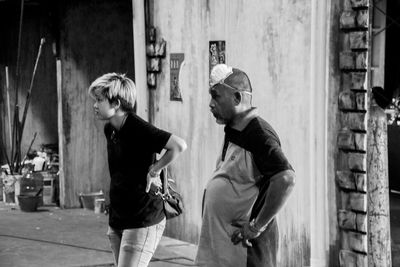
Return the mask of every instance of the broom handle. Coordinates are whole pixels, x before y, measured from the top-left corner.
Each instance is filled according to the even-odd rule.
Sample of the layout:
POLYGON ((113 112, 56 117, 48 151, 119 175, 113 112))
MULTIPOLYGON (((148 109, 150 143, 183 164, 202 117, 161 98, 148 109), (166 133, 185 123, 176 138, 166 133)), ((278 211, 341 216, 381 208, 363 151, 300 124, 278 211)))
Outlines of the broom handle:
POLYGON ((19 146, 19 140, 18 142, 19 133, 18 135, 19 129, 19 120, 18 116, 19 112, 19 106, 17 103, 15 106, 14 112, 13 125, 13 129, 12 133, 13 139, 11 151, 11 166, 13 170, 13 172, 15 172, 18 166, 17 157, 18 159, 18 154, 17 150, 19 146))
POLYGON ((10 103, 9 86, 9 77, 8 66, 5 67, 6 77, 6 93, 7 101, 8 123, 9 136, 10 142, 10 146, 12 146, 12 136, 11 119, 10 103))
POLYGON ((39 60, 40 57, 42 52, 42 47, 45 42, 45 38, 41 38, 41 39, 38 52, 36 59, 32 76, 29 89, 27 95, 22 118, 20 132, 20 140, 22 137, 23 131, 26 119, 27 113, 29 107, 31 96, 32 89, 35 76, 39 60))
POLYGON ((24 166, 26 159, 29 153, 36 138, 37 134, 37 132, 35 132, 34 136, 27 151, 25 157, 24 155, 22 166, 24 166))

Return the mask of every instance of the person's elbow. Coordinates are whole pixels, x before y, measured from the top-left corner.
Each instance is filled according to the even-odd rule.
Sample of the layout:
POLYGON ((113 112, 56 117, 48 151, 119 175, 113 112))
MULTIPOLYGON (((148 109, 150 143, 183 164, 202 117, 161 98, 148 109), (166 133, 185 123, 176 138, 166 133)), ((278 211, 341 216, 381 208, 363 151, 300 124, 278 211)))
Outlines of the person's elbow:
POLYGON ((274 177, 276 182, 278 182, 282 188, 287 188, 289 189, 294 187, 296 182, 296 179, 295 174, 292 170, 288 170, 277 175, 277 177, 274 177), (279 179, 276 179, 277 178, 279 179))
POLYGON ((170 149, 175 151, 176 152, 180 153, 184 152, 187 148, 187 145, 185 141, 181 138, 175 135, 172 135, 168 143, 170 143, 171 144, 167 144, 167 149, 170 149))
POLYGON ((284 182, 287 187, 290 188, 294 187, 296 183, 296 177, 294 172, 292 171, 287 171, 284 176, 284 182))
POLYGON ((180 153, 184 152, 187 148, 187 144, 186 143, 182 138, 179 138, 179 143, 178 141, 177 149, 180 153))

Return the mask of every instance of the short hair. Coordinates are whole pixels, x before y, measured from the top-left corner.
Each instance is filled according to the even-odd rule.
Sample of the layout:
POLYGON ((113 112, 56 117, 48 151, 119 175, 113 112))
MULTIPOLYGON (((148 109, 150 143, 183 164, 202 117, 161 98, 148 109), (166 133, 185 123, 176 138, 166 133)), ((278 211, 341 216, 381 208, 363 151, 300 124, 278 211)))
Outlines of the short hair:
POLYGON ((111 103, 115 102, 120 101, 121 107, 124 111, 129 112, 135 112, 136 94, 136 87, 133 81, 124 74, 112 73, 108 73, 99 77, 94 81, 93 81, 88 90, 89 95, 95 100, 102 99, 107 99, 111 103))

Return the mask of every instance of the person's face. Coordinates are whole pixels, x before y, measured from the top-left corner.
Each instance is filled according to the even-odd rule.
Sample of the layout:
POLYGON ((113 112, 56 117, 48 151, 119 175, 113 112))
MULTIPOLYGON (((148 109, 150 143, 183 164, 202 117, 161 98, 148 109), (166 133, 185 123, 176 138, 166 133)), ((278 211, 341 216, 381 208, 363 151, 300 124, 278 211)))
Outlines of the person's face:
POLYGON ((234 116, 235 112, 235 99, 234 92, 228 88, 225 88, 223 84, 219 84, 209 89, 209 91, 211 98, 209 105, 211 113, 215 116, 217 124, 229 124, 232 120, 234 116))
POLYGON ((97 118, 101 120, 108 120, 110 119, 115 115, 116 111, 116 110, 113 104, 110 103, 107 98, 103 97, 96 97, 96 98, 93 108, 94 106, 94 111, 97 118))

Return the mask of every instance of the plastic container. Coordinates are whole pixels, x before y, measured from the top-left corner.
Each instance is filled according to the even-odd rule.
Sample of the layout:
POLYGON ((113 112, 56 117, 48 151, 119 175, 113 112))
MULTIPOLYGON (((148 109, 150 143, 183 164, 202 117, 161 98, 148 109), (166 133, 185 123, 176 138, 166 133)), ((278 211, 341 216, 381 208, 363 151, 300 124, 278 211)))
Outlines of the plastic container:
POLYGON ((54 177, 48 176, 50 177, 44 177, 43 180, 43 201, 44 205, 51 205, 55 204, 55 190, 54 181, 55 181, 54 177))
POLYGON ((104 213, 105 207, 105 199, 103 198, 99 198, 95 199, 95 201, 94 212, 97 214, 104 213))
POLYGON ((18 195, 18 200, 21 211, 32 212, 36 211, 39 204, 40 198, 40 196, 24 195, 18 195))

